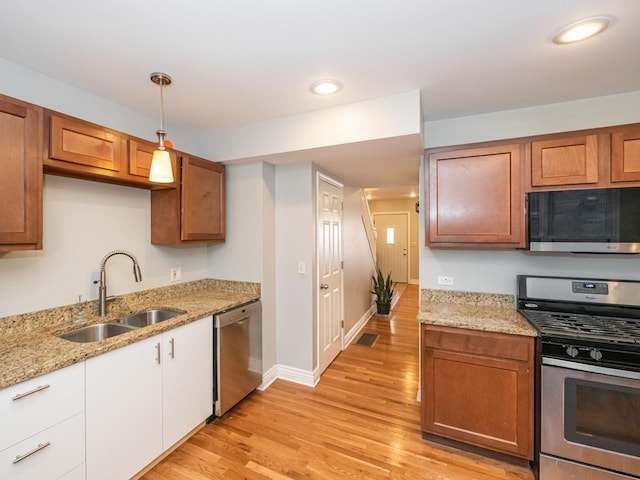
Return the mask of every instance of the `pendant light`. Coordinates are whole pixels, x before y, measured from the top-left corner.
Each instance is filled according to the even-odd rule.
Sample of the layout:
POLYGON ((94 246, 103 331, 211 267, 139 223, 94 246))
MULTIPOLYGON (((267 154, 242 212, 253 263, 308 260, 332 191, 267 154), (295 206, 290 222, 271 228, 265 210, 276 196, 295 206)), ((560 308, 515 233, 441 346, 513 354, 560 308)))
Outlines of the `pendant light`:
POLYGON ((149 181, 160 183, 170 183, 174 182, 174 177, 172 169, 170 153, 165 149, 164 140, 166 132, 164 130, 164 115, 163 92, 164 87, 171 84, 171 78, 167 73, 155 72, 150 74, 150 80, 155 84, 160 85, 160 102, 161 106, 160 129, 156 132, 158 137, 159 144, 157 149, 153 153, 149 176, 149 181))

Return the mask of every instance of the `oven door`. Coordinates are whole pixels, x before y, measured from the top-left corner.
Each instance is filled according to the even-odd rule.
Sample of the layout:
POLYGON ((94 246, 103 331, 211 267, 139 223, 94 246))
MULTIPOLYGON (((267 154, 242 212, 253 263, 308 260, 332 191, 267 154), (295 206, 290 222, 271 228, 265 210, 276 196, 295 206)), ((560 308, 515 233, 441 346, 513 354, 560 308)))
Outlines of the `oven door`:
POLYGON ((632 475, 640 475, 640 373, 607 368, 555 359, 543 358, 542 374, 541 453, 632 475))

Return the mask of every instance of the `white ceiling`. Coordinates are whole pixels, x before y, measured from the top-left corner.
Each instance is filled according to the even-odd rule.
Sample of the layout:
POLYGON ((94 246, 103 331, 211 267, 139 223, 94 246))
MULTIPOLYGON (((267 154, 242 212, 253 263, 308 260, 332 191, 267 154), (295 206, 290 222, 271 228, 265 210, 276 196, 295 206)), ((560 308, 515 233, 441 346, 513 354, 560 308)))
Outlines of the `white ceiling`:
MULTIPOLYGON (((420 89, 424 119, 428 121, 640 90, 640 1, 636 0, 372 0, 191 0, 178 2, 174 0, 110 0, 106 2, 79 0, 20 0, 0 3, 0 56, 153 117, 158 115, 158 91, 148 80, 150 71, 165 71, 175 80, 164 95, 169 122, 195 128, 226 128, 378 98, 420 89), (580 44, 561 46, 550 43, 550 37, 561 27, 576 20, 593 15, 609 15, 613 20, 609 29, 596 38, 580 44), (339 78, 345 89, 333 97, 320 97, 309 94, 308 85, 321 77, 339 78)), ((353 168, 351 173, 360 186, 377 186, 359 179, 359 173, 353 168)), ((393 157, 383 160, 393 165, 393 157)))

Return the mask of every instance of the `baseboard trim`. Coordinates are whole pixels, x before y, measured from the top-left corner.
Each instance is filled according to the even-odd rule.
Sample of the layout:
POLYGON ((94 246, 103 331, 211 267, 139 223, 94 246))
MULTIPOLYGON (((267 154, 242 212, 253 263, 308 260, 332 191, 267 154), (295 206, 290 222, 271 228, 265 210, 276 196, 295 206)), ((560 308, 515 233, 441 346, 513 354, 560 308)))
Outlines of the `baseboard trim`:
POLYGON ((354 340, 360 332, 365 326, 369 320, 374 314, 376 309, 375 305, 372 305, 351 329, 343 338, 342 350, 346 349, 354 340))

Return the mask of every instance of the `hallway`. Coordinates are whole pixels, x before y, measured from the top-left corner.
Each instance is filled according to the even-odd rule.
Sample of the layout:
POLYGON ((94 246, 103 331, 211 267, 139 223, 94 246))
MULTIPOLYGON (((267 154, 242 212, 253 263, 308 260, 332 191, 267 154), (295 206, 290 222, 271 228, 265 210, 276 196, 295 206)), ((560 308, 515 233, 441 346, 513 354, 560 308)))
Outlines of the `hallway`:
POLYGON ((532 474, 526 469, 426 441, 421 438, 419 404, 416 400, 418 380, 418 285, 408 285, 389 317, 372 317, 362 332, 378 334, 379 338, 371 348, 353 343, 327 368, 315 389, 277 379, 265 392, 255 392, 224 416, 206 426, 142 478, 146 480, 263 479, 388 479, 465 480, 532 480, 532 474))

